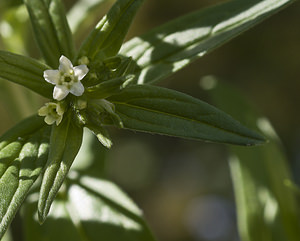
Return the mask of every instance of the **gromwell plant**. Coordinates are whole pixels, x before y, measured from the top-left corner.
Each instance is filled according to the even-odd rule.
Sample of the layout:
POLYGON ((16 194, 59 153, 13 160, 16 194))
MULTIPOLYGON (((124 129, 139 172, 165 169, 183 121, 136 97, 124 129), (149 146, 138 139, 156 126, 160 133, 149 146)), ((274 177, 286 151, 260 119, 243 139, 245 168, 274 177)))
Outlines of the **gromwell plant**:
MULTIPOLYGON (((27 196, 36 180, 40 177, 37 211, 40 224, 45 221, 56 196, 65 181, 63 202, 65 206, 75 205, 77 214, 69 219, 77 224, 83 219, 93 219, 96 223, 106 222, 99 217, 94 217, 92 213, 82 215, 78 203, 78 195, 84 196, 83 200, 89 200, 84 204, 92 203, 91 209, 95 208, 99 209, 106 205, 110 211, 108 220, 116 220, 117 224, 125 229, 124 240, 155 240, 144 221, 141 212, 132 201, 113 184, 107 181, 90 177, 74 171, 68 176, 72 164, 82 144, 84 127, 89 129, 106 148, 111 148, 113 143, 106 127, 111 126, 121 129, 146 132, 204 141, 249 146, 264 144, 265 140, 263 136, 249 129, 224 112, 198 99, 180 92, 153 85, 172 74, 271 15, 293 1, 283 0, 239 0, 229 1, 206 9, 202 9, 176 19, 122 45, 131 23, 144 0, 117 0, 107 14, 99 22, 86 38, 77 51, 61 0, 24 0, 30 19, 37 44, 43 57, 43 61, 1 50, 0 54, 0 81, 10 81, 23 86, 48 99, 45 105, 36 110, 37 114, 22 121, 2 136, 0 140, 0 238, 4 235, 16 213, 27 196)), ((86 239, 75 237, 71 240, 95 240, 103 234, 100 228, 97 235, 84 226, 86 239)), ((116 240, 116 232, 104 232, 105 240, 116 240)), ((52 209, 58 208, 60 204, 54 204, 52 209)), ((28 237, 34 239, 32 232, 28 237)), ((62 212, 62 217, 69 216, 62 212)), ((103 1, 94 2, 98 4, 103 1)))

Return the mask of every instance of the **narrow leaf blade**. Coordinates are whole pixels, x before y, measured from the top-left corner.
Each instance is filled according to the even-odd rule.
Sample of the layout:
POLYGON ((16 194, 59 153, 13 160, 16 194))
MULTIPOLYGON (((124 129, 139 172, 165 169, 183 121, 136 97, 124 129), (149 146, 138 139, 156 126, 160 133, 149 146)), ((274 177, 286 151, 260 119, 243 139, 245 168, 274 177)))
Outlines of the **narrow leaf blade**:
POLYGON ((46 82, 43 77, 43 71, 49 68, 48 66, 41 63, 31 58, 19 55, 4 51, 0 51, 0 79, 7 80, 21 85, 45 97, 50 98, 52 97, 53 86, 46 82))
POLYGON ((23 0, 26 6, 29 13, 34 32, 38 45, 47 64, 54 68, 58 67, 58 61, 60 56, 64 55, 71 59, 74 57, 74 45, 71 32, 65 14, 63 5, 61 0, 23 0))
POLYGON ((50 142, 50 150, 46 169, 44 174, 40 192, 40 196, 38 206, 39 221, 42 223, 44 222, 50 209, 51 205, 69 170, 80 148, 82 141, 83 132, 83 128, 76 125, 70 115, 64 119, 62 123, 58 126, 53 125, 52 130, 50 142))
POLYGON ((146 34, 132 39, 122 46, 121 53, 127 56, 131 56, 141 68, 138 81, 139 84, 155 82, 175 72, 224 43, 265 19, 290 3, 294 2, 294 0, 234 0, 208 8, 197 11, 174 20, 153 30, 146 34))
POLYGON ((155 241, 155 239, 149 230, 143 218, 142 212, 124 192, 114 184, 106 180, 84 176, 79 177, 78 173, 72 172, 72 179, 67 179, 65 192, 53 202, 53 209, 51 210, 47 219, 43 225, 39 225, 34 217, 36 202, 29 202, 25 207, 24 223, 26 240, 42 240, 46 238, 59 241, 67 240, 78 241, 87 240, 94 241, 98 241, 100 236, 102 240, 119 241, 119 240, 126 241, 155 241))
POLYGON ((92 20, 89 18, 93 18, 95 14, 91 14, 95 9, 97 10, 103 4, 109 0, 78 0, 72 7, 68 12, 67 17, 69 21, 70 25, 70 27, 73 33, 79 31, 81 26, 84 22, 88 20, 88 21, 92 20))
POLYGON ((171 90, 153 86, 145 85, 137 85, 127 87, 118 94, 111 97, 108 100, 114 103, 117 113, 123 122, 125 128, 135 130, 155 133, 193 139, 225 143, 229 143, 243 145, 252 145, 264 143, 264 139, 258 134, 248 129, 232 118, 223 112, 206 103, 184 94, 171 90))
POLYGON ((238 220, 240 235, 242 239, 247 241, 266 240, 278 241, 285 240, 299 240, 300 236, 299 229, 300 225, 299 216, 300 215, 299 208, 294 190, 286 185, 287 182, 291 182, 292 176, 288 165, 288 161, 283 151, 283 148, 277 135, 268 120, 256 112, 258 112, 241 93, 231 86, 224 83, 218 83, 215 88, 211 90, 211 94, 218 105, 229 112, 234 116, 238 116, 254 128, 261 130, 269 141, 266 145, 253 148, 248 148, 232 147, 233 156, 230 160, 230 168, 234 186, 238 212, 238 220))
POLYGON ((48 153, 50 128, 46 127, 45 126, 42 118, 34 116, 27 119, 13 128, 2 137, 0 143, 0 194, 1 198, 0 203, 0 239, 2 238, 9 225, 23 202, 30 188, 42 171, 46 162, 48 153), (23 129, 27 127, 29 129, 23 129))
POLYGON ((134 17, 137 11, 143 2, 145 0, 118 0, 113 6, 107 15, 98 23, 96 27, 89 35, 81 47, 79 54, 79 58, 83 56, 86 56, 91 59, 98 55, 101 57, 109 57, 113 56, 117 54, 124 40, 125 36, 134 17))

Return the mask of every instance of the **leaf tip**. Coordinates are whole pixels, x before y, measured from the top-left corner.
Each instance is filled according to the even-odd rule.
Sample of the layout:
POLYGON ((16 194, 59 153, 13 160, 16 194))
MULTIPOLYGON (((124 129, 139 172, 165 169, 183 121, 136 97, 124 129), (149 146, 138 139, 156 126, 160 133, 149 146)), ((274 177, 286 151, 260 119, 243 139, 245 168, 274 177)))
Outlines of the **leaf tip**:
POLYGON ((41 224, 42 225, 45 221, 49 212, 51 204, 50 205, 46 202, 44 201, 40 201, 43 199, 39 199, 38 206, 38 220, 39 224, 41 224))
POLYGON ((38 221, 41 226, 45 221, 47 217, 48 212, 44 212, 39 210, 38 213, 38 221))
POLYGON ((257 146, 267 144, 269 142, 265 137, 260 134, 256 132, 255 131, 255 136, 253 136, 250 142, 246 143, 246 146, 257 146))

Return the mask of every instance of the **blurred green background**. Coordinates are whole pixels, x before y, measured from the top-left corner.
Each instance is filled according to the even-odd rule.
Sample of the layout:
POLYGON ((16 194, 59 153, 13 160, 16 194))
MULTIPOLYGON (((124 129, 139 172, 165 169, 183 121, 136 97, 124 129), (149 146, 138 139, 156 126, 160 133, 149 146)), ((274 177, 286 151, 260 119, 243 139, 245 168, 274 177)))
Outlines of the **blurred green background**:
MULTIPOLYGON (((111 151, 107 153, 104 168, 104 175, 114 181, 123 188, 144 211, 147 220, 158 240, 171 241, 238 241, 235 207, 232 187, 228 164, 228 154, 226 146, 185 140, 175 138, 111 129, 114 145, 111 151)), ((242 91, 265 116, 269 118, 283 142, 295 179, 299 184, 300 162, 300 116, 298 112, 300 101, 300 32, 299 23, 300 2, 296 3, 270 18, 264 22, 170 77, 160 84, 166 87, 178 90, 211 103, 209 96, 200 86, 199 82, 204 76, 211 75, 217 76, 221 80, 232 84, 242 91)), ((202 0, 189 0, 185 1, 171 0, 147 0, 134 21, 127 39, 141 34, 152 28, 184 14, 222 1, 202 0)), ((4 11, 6 6, 0 4, 0 16, 2 21, 0 25, 0 48, 38 58, 39 56, 24 9, 19 7, 4 11)), ((22 118, 35 112, 45 100, 20 87, 0 81, 0 130, 1 134, 22 118), (19 108, 15 111, 16 104, 19 108)), ((108 2, 103 8, 95 8, 84 23, 84 27, 92 26, 106 11, 112 2, 108 2)), ((79 46, 82 36, 88 32, 88 28, 81 28, 75 36, 79 46)), ((68 0, 65 7, 70 8, 75 1, 68 0)))

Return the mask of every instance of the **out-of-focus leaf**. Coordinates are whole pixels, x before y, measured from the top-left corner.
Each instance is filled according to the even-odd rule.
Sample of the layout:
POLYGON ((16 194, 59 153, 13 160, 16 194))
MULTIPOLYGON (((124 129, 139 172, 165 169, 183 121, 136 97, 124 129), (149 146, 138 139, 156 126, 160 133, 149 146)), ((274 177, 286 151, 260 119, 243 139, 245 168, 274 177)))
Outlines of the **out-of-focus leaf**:
POLYGON ((252 145, 264 143, 263 137, 241 125, 241 124, 225 113, 206 103, 192 97, 173 90, 147 85, 130 86, 124 89, 118 94, 111 97, 108 100, 115 104, 116 112, 120 117, 125 128, 135 130, 162 134, 192 139, 243 145, 252 145))
POLYGON ((87 18, 88 18, 93 9, 97 8, 103 4, 104 3, 108 1, 109 0, 78 0, 69 11, 67 15, 70 24, 70 28, 71 28, 73 32, 77 32, 76 31, 83 21, 87 18))
POLYGON ((15 7, 5 11, 1 14, 1 5, 0 8, 0 36, 1 48, 14 53, 24 54, 27 53, 25 49, 26 47, 26 43, 25 39, 27 39, 29 30, 28 19, 28 15, 25 6, 15 7))
POLYGON ((52 129, 50 143, 50 149, 46 169, 43 178, 40 192, 40 196, 38 206, 39 221, 42 223, 44 222, 46 218, 52 203, 68 172, 79 150, 82 143, 83 128, 76 125, 71 115, 64 117, 63 121, 57 126, 53 124, 52 129))
POLYGON ((11 234, 11 230, 9 229, 8 229, 5 234, 1 240, 2 241, 14 241, 11 234))
POLYGON ((53 86, 45 81, 43 77, 43 71, 49 68, 48 66, 41 63, 31 58, 19 55, 4 51, 0 51, 0 79, 7 80, 21 85, 26 87, 39 94, 48 98, 52 98, 53 86))
POLYGON ((123 42, 132 21, 137 11, 143 2, 145 0, 118 0, 113 6, 106 16, 98 23, 96 27, 89 35, 86 40, 81 47, 79 53, 79 57, 86 56, 90 59, 94 59, 97 55, 101 58, 105 58, 113 56, 117 54, 123 42))
POLYGON ((300 224, 299 207, 297 204, 294 191, 285 184, 291 181, 291 174, 280 142, 274 130, 268 120, 259 116, 243 95, 231 87, 224 84, 220 84, 210 92, 217 104, 222 108, 249 125, 254 127, 260 129, 269 140, 269 143, 263 146, 252 148, 231 147, 234 155, 230 160, 230 165, 236 197, 239 229, 241 237, 243 241, 255 241, 259 240, 270 241, 295 240, 300 240, 300 224))
POLYGON ((27 119, 10 130, 0 138, 0 221, 0 239, 1 239, 22 203, 31 187, 45 166, 48 154, 50 128, 45 126, 42 118, 35 116, 27 119))
POLYGON ((72 170, 76 170, 76 171, 84 173, 86 175, 98 177, 103 177, 104 173, 105 173, 107 148, 106 148, 99 142, 97 138, 89 129, 85 128, 84 131, 83 140, 82 145, 78 154, 76 157, 72 166, 72 170))
POLYGON ((3 9, 6 10, 8 8, 17 6, 22 4, 22 0, 1 0, 0 5, 0 11, 1 13, 3 9))
POLYGON ((47 219, 41 227, 36 220, 35 209, 36 202, 34 195, 30 198, 28 203, 25 207, 24 214, 24 223, 26 240, 50 240, 63 241, 67 240, 78 241, 88 240, 93 241, 103 240, 112 241, 153 241, 155 240, 144 222, 141 212, 135 204, 115 185, 108 181, 84 176, 78 177, 77 173, 71 172, 71 179, 67 179, 65 190, 59 195, 55 201, 47 219))
POLYGON ((34 32, 38 45, 47 64, 54 68, 58 67, 58 61, 61 55, 63 55, 71 59, 74 57, 74 45, 72 36, 66 17, 64 10, 64 7, 61 0, 24 0, 28 10, 33 28, 34 32))
POLYGON ((293 0, 234 0, 192 13, 174 20, 151 31, 139 37, 134 38, 122 46, 121 53, 132 57, 141 68, 140 75, 137 83, 141 84, 155 82, 177 71, 208 52, 212 50, 263 20, 293 1, 293 0))

